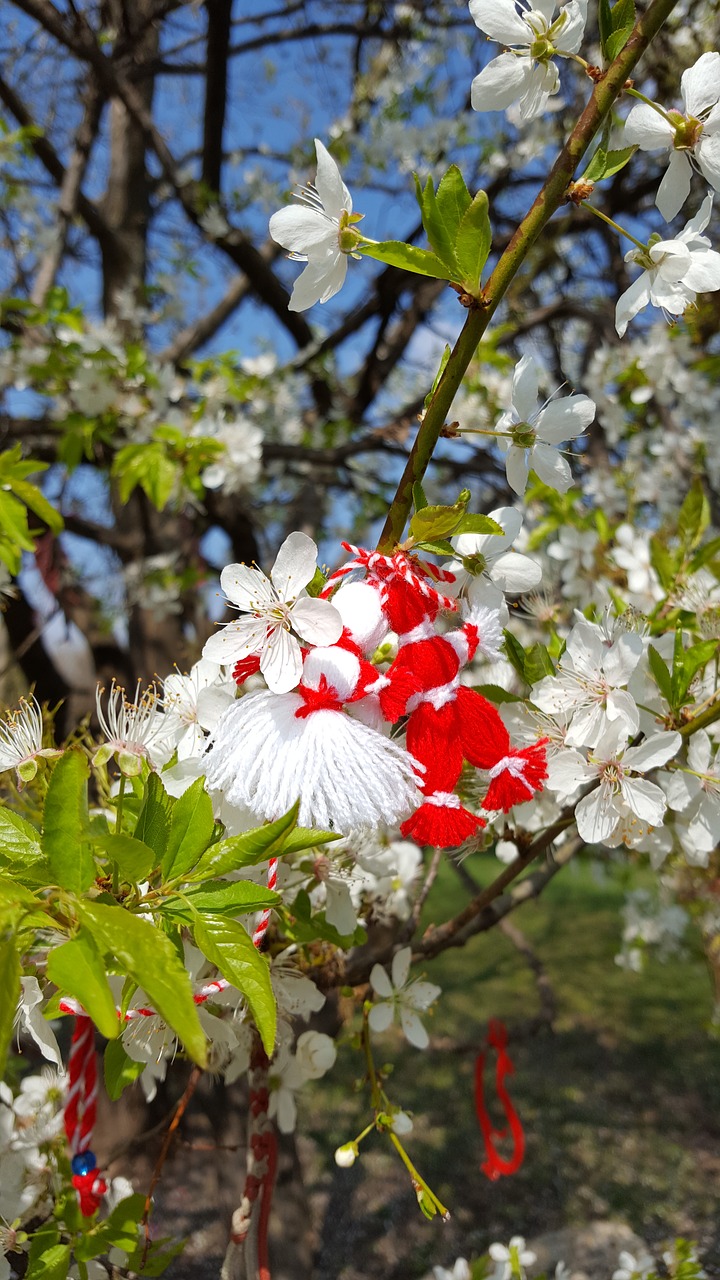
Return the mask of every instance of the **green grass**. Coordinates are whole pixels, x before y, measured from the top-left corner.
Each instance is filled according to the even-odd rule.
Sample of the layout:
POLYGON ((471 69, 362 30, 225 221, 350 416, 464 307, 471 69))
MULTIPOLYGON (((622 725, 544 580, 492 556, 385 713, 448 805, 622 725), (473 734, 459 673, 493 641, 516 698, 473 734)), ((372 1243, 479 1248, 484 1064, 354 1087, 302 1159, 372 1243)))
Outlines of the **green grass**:
MULTIPOLYGON (((663 965, 652 959, 642 974, 628 973, 613 963, 622 937, 620 911, 627 888, 650 883, 650 877, 612 867, 601 880, 591 863, 578 863, 559 874, 538 902, 529 903, 512 917, 541 956, 558 1002, 554 1030, 527 1035, 528 1022, 540 1011, 537 990, 529 966, 497 928, 472 940, 465 949, 449 951, 426 965, 427 977, 444 988, 434 1017, 426 1022, 435 1044, 425 1054, 409 1047, 397 1031, 376 1038, 377 1060, 396 1064, 387 1088, 393 1100, 415 1113, 415 1127, 406 1144, 419 1170, 454 1214, 450 1224, 426 1223, 418 1211, 406 1172, 380 1135, 371 1135, 352 1171, 334 1170, 333 1149, 367 1124, 366 1093, 350 1091, 363 1069, 347 1035, 335 1069, 303 1102, 300 1130, 309 1130, 315 1145, 310 1174, 321 1209, 330 1193, 330 1217, 318 1259, 320 1280, 413 1280, 433 1264, 484 1251, 490 1241, 518 1232, 527 1236, 600 1217, 623 1220, 655 1247, 678 1233, 698 1237, 710 1262, 717 1249, 717 1188, 720 1171, 720 1046, 705 1030, 711 1012, 711 990, 698 940, 689 931, 685 956, 663 965), (471 1094, 474 1063, 490 1017, 502 1018, 511 1029, 510 1051, 517 1069, 508 1085, 527 1132, 527 1154, 518 1174, 491 1184, 479 1170, 484 1155, 471 1094)), ((423 924, 444 919, 468 900, 451 867, 444 866, 427 904, 423 924)), ((495 860, 475 857, 467 866, 482 885, 498 874, 495 860)))

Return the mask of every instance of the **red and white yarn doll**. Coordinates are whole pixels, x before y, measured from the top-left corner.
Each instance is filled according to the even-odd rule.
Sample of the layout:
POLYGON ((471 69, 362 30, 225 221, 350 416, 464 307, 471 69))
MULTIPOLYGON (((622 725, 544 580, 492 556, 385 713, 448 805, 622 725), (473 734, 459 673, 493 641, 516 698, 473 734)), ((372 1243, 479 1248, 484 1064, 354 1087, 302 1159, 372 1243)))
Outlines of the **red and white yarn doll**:
POLYGON ((435 624, 441 610, 457 610, 457 602, 442 595, 430 579, 452 582, 453 576, 397 551, 392 558, 350 547, 355 557, 332 577, 324 594, 329 593, 334 582, 361 568, 367 573, 367 582, 377 591, 389 625, 398 635, 399 654, 388 673, 390 685, 385 701, 386 710, 392 709, 392 719, 407 713, 406 747, 421 768, 419 785, 424 795, 423 803, 402 826, 402 834, 435 847, 455 847, 486 825, 485 820, 466 809, 455 792, 464 761, 489 773, 490 783, 483 805, 487 809, 507 809, 530 798, 540 788, 547 771, 543 742, 519 751, 512 747, 507 730, 494 706, 474 691, 460 684, 460 672, 480 648, 495 657, 501 636, 497 614, 480 606, 458 629, 440 635, 435 624), (414 682, 416 688, 403 699, 406 681, 414 682))
MULTIPOLYGON (((244 806, 257 816, 275 820, 300 799, 299 821, 302 825, 345 832, 399 823, 419 801, 414 764, 406 750, 373 726, 379 708, 385 720, 384 701, 392 682, 365 659, 363 650, 371 652, 388 629, 375 593, 364 588, 364 602, 352 588, 352 604, 337 597, 334 602, 342 614, 346 602, 354 632, 347 625, 338 644, 304 650, 301 684, 292 693, 253 692, 242 697, 224 712, 212 736, 204 759, 208 787, 222 792, 230 804, 244 806), (358 719, 360 704, 371 699, 369 724, 358 719)), ((239 663, 234 678, 245 679, 250 662, 239 663)), ((415 687, 413 678, 403 677, 407 691, 415 687)))

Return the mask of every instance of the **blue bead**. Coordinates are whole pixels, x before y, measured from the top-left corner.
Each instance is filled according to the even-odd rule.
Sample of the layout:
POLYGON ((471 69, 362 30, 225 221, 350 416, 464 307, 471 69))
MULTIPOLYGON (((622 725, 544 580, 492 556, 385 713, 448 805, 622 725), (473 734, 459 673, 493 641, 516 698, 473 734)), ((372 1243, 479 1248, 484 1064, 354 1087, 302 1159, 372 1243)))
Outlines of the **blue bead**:
POLYGON ((95 1155, 92 1151, 88 1150, 73 1156, 71 1163, 72 1174, 80 1176, 85 1175, 94 1169, 97 1163, 95 1155))

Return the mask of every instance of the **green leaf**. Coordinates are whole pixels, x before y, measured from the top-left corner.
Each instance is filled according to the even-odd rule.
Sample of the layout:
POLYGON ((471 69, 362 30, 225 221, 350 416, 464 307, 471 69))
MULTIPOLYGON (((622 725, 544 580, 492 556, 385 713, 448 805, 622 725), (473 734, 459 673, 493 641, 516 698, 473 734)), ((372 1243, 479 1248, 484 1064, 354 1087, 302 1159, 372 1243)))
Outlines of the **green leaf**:
POLYGON ((345 950, 352 945, 362 945, 367 939, 367 932, 359 924, 352 935, 341 935, 338 930, 327 922, 324 912, 313 912, 309 894, 301 889, 292 905, 291 912, 286 918, 283 928, 288 937, 295 941, 306 943, 311 943, 321 939, 345 950))
POLYGON ((102 1034, 109 1040, 116 1038, 120 1031, 120 1023, 113 995, 107 980, 105 965, 92 936, 84 929, 77 936, 50 951, 47 962, 47 975, 60 991, 76 998, 102 1034))
POLYGON ((447 230, 451 245, 455 243, 460 225, 466 212, 471 205, 472 199, 467 187, 463 176, 458 166, 453 164, 448 169, 441 179, 436 192, 436 200, 437 212, 444 226, 447 230))
POLYGON ((415 549, 423 551, 437 556, 457 558, 457 552, 450 542, 444 539, 430 539, 416 542, 415 549))
POLYGON ((671 675, 669 670, 658 650, 651 643, 648 648, 648 660, 651 673, 662 695, 669 705, 673 704, 671 675))
POLYGON ((189 977, 170 940, 163 932, 148 921, 119 906, 112 906, 95 902, 78 903, 78 910, 101 951, 109 954, 146 993, 159 1014, 178 1035, 193 1060, 204 1068, 206 1062, 206 1042, 193 998, 189 977))
POLYGON ((700 568, 716 557, 720 551, 720 537, 716 537, 700 547, 693 557, 690 564, 690 570, 693 574, 700 568))
POLYGON ((0 1078, 3 1077, 7 1054, 12 1038, 15 1014, 21 990, 21 972, 20 959, 13 935, 0 938, 0 989, 2 996, 0 1003, 0 1078))
POLYGON ((421 482, 418 481, 413 484, 412 489, 413 504, 415 511, 422 510, 428 506, 428 502, 421 482))
POLYGON ((118 479, 121 501, 126 503, 133 490, 139 485, 159 512, 167 506, 180 475, 179 465, 168 457, 166 444, 160 440, 148 443, 127 445, 118 451, 113 461, 112 474, 118 479))
POLYGON ((434 540, 438 538, 443 538, 454 533, 465 514, 465 504, 458 503, 452 506, 442 505, 428 506, 415 513, 410 522, 410 534, 416 540, 434 540))
POLYGON ((599 146, 582 176, 580 180, 592 183, 596 183, 606 178, 613 176, 625 166, 637 150, 637 146, 633 145, 625 148, 614 150, 607 150, 599 146))
POLYGON ((454 234, 450 226, 446 225, 436 196, 432 179, 428 178, 423 194, 423 224, 430 243, 441 262, 447 265, 452 274, 452 278, 457 278, 458 268, 453 246, 454 242, 454 234))
POLYGON ((51 1246, 31 1262, 25 1274, 25 1280, 65 1280, 69 1269, 70 1259, 70 1245, 57 1243, 51 1246))
POLYGON ((599 32, 603 53, 605 54, 607 41, 612 33, 612 17, 611 8, 609 0, 598 0, 598 20, 599 32))
POLYGON ((456 274, 449 268, 434 254, 403 242, 393 240, 370 244, 362 242, 357 246, 357 251, 366 256, 405 270, 428 277, 449 280, 454 279, 456 274))
POLYGON ((710 508, 701 481, 696 478, 682 504, 678 518, 678 536, 686 552, 694 551, 699 544, 710 522, 710 508))
POLYGON ((463 515, 456 529, 456 534, 491 534, 495 535, 504 533, 502 526, 488 516, 477 514, 468 513, 463 515))
POLYGON ((555 670, 545 645, 540 642, 535 642, 525 653, 525 678, 531 685, 537 683, 546 675, 554 676, 555 670))
POLYGON ((506 654, 510 662, 523 681, 529 683, 525 674, 525 651, 522 645, 510 631, 506 629, 504 632, 506 654))
POLYGON ((125 1089, 136 1081, 144 1069, 144 1063, 132 1060, 124 1049, 121 1039, 117 1039, 107 1044, 104 1055, 104 1074, 106 1090, 111 1101, 116 1101, 125 1089))
POLYGON ((75 1256, 78 1261, 84 1262, 108 1252, 111 1247, 120 1249, 127 1253, 133 1252, 137 1246, 140 1222, 144 1211, 145 1199, 144 1194, 136 1193, 125 1198, 116 1205, 109 1217, 78 1238, 75 1243, 75 1256))
POLYGON ((677 708, 683 700, 683 691, 685 658, 681 626, 677 625, 675 630, 672 671, 672 707, 677 708))
POLYGON ((282 852, 283 856, 301 851, 309 848, 313 848, 337 841, 343 837, 339 832, 315 830, 309 828, 295 827, 284 840, 282 846, 282 852))
POLYGON ((612 61, 618 56, 625 46, 633 30, 635 21, 635 13, 633 0, 619 0, 613 9, 613 33, 607 41, 607 58, 612 61))
POLYGON ((214 821, 211 800, 204 786, 204 778, 197 779, 176 801, 172 811, 166 851, 162 861, 163 876, 165 880, 180 878, 194 868, 212 840, 214 828, 214 821))
MULTIPOLYGON (((446 343, 441 359, 439 367, 430 390, 427 394, 424 401, 424 409, 427 410, 432 400, 444 372, 451 353, 450 345, 446 343)), ((415 509, 419 511, 422 507, 415 503, 415 509)), ((426 506, 428 501, 424 501, 421 506, 426 506)))
POLYGON ((159 775, 153 772, 148 776, 145 794, 135 828, 134 838, 149 846, 154 851, 156 865, 160 864, 166 852, 171 812, 174 802, 165 790, 159 775))
POLYGON ((125 834, 113 834, 94 838, 93 843, 102 849, 112 863, 116 864, 123 880, 129 883, 135 884, 146 879, 151 870, 158 864, 158 860, 152 848, 141 840, 125 834))
POLYGON ((88 832, 87 782, 90 770, 85 756, 80 750, 68 750, 58 761, 51 775, 46 796, 42 842, 43 850, 48 860, 54 881, 62 887, 81 894, 93 883, 95 876, 95 864, 87 842, 88 832))
POLYGON ((197 919, 192 926, 195 942, 207 959, 216 965, 222 975, 245 996, 267 1054, 272 1056, 276 1031, 276 1006, 271 984, 269 965, 254 945, 250 936, 240 924, 234 921, 207 916, 197 919))
POLYGON ((11 482, 13 493, 40 519, 55 533, 61 532, 65 526, 62 516, 48 501, 37 486, 25 480, 15 479, 11 482))
POLYGON ((682 692, 684 697, 687 693, 694 677, 709 662, 718 655, 719 649, 717 640, 712 639, 699 642, 689 647, 684 654, 682 692))
POLYGON ((677 567, 677 558, 667 547, 664 541, 657 535, 652 535, 650 539, 650 558, 652 566, 657 573, 664 591, 668 592, 674 587, 677 567))
POLYGON ((491 683, 474 686, 475 691, 492 703, 496 705, 501 705, 505 703, 512 703, 521 702, 524 700, 517 695, 506 690, 502 687, 491 683))
POLYGON ((299 800, 285 815, 273 822, 239 836, 229 838, 211 847, 197 864, 188 880, 196 881, 219 876, 240 868, 258 864, 278 855, 284 848, 286 840, 295 829, 299 807, 299 800))
POLYGON ((492 233, 488 210, 488 199, 485 192, 479 191, 466 211, 458 230, 455 245, 455 251, 463 282, 469 292, 475 296, 479 291, 482 272, 490 252, 492 241, 492 233))
MULTIPOLYGON (((235 914, 246 914, 268 907, 276 906, 281 900, 278 894, 256 885, 249 881, 237 881, 209 880, 204 884, 196 888, 186 890, 183 896, 197 911, 228 912, 235 914)), ((182 899, 178 899, 164 905, 163 909, 171 912, 187 910, 186 906, 182 899)))
POLYGON ((36 828, 18 814, 8 808, 0 808, 0 856, 7 861, 26 867, 43 860, 40 834, 36 828))

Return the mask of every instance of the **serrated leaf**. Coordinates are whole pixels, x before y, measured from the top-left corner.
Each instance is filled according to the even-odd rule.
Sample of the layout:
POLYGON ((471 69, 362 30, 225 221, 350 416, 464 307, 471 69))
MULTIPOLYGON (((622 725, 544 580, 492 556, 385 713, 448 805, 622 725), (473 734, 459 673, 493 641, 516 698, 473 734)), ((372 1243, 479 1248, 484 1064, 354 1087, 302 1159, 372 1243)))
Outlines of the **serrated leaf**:
POLYGON ((488 210, 488 199, 485 192, 479 191, 466 211, 458 229, 455 244, 455 252, 463 283, 471 294, 475 295, 479 291, 482 272, 490 252, 492 241, 492 233, 488 210))
POLYGON ((365 256, 414 273, 433 278, 453 280, 457 275, 433 253, 399 241, 385 241, 372 244, 360 243, 356 249, 365 256))
POLYGON ((189 977, 170 940, 163 932, 148 921, 119 906, 112 906, 94 902, 80 902, 77 909, 101 951, 113 957, 135 983, 143 988, 159 1014, 178 1035, 193 1060, 203 1068, 206 1063, 206 1042, 193 998, 189 977))
POLYGON ((210 847, 195 867, 189 881, 196 881, 220 876, 243 867, 256 865, 278 855, 283 850, 286 840, 296 827, 299 801, 285 815, 271 823, 238 836, 229 838, 210 847))
POLYGON ((0 807, 0 856, 10 861, 25 865, 30 864, 43 858, 40 833, 34 826, 12 810, 0 807))
POLYGON ((116 1101, 125 1089, 135 1082, 141 1074, 146 1064, 132 1060, 124 1049, 121 1038, 107 1044, 104 1055, 104 1075, 106 1090, 111 1101, 116 1101))
POLYGON ((524 682, 529 683, 526 679, 525 672, 525 651, 522 645, 510 631, 506 629, 504 632, 506 654, 511 664, 524 682))
POLYGON ((39 488, 28 481, 16 478, 11 481, 12 490, 16 497, 40 519, 45 523, 52 532, 58 533, 64 529, 64 521, 60 514, 44 496, 39 488))
POLYGON ((113 995, 107 980, 105 965, 93 938, 87 931, 82 930, 76 937, 49 951, 47 963, 47 975, 61 992, 69 994, 79 1001, 102 1035, 111 1040, 119 1035, 120 1023, 113 995))
POLYGON ((611 60, 615 59, 624 47, 633 29, 635 21, 635 9, 634 0, 617 0, 613 7, 611 15, 612 33, 607 40, 607 57, 611 60))
POLYGON ((116 864, 123 880, 129 883, 135 884, 146 879, 149 873, 159 862, 152 848, 137 838, 123 834, 113 834, 95 838, 92 844, 102 849, 112 863, 116 864))
POLYGON ((415 511, 421 510, 428 506, 428 502, 421 481, 416 481, 412 487, 412 491, 413 503, 415 511))
POLYGON ((127 1253, 133 1252, 138 1242, 139 1228, 145 1205, 145 1196, 138 1193, 126 1197, 115 1206, 108 1218, 101 1222, 78 1238, 75 1242, 75 1256, 78 1261, 84 1262, 108 1252, 112 1246, 127 1253))
POLYGON ((490 683, 474 686, 474 690, 487 700, 496 705, 501 705, 507 703, 523 702, 522 698, 498 685, 490 683))
POLYGON ((668 592, 674 587, 677 565, 675 554, 671 553, 661 538, 655 534, 650 537, 650 561, 657 574, 664 591, 668 592))
POLYGON ((8 935, 0 938, 0 990, 2 994, 0 1001, 0 1078, 3 1077, 7 1054, 12 1038, 15 1015, 21 991, 21 970, 20 959, 14 937, 8 935))
POLYGON ((670 671, 659 652, 651 643, 648 648, 648 660, 651 673, 662 695, 668 703, 672 706, 672 684, 670 671))
POLYGON ((582 176, 582 181, 596 183, 606 178, 613 176, 627 164, 638 148, 634 146, 608 151, 599 146, 582 176))
POLYGON ((135 839, 148 845, 155 853, 157 866, 161 863, 166 851, 171 812, 174 804, 173 800, 165 790, 158 773, 151 773, 147 779, 145 795, 136 824, 134 835, 135 839))
POLYGON ((55 882, 62 887, 80 894, 93 883, 95 876, 95 865, 88 843, 88 815, 87 786, 89 767, 85 756, 80 750, 68 750, 57 762, 49 781, 45 804, 42 846, 55 882))
POLYGON ((693 483, 681 506, 678 518, 678 536, 686 552, 694 551, 700 542, 710 522, 710 507, 700 479, 696 479, 693 483))
POLYGON ((25 1274, 25 1280, 65 1280, 69 1269, 70 1259, 70 1245, 58 1243, 51 1246, 31 1262, 25 1274))
POLYGON ((204 786, 204 778, 197 779, 176 801, 172 812, 166 851, 162 861, 163 876, 166 881, 183 876, 195 867, 211 842, 214 830, 214 821, 211 800, 204 786))
POLYGON ((441 262, 447 265, 452 274, 452 278, 457 278, 458 268, 453 246, 454 242, 454 237, 449 226, 445 223, 442 212, 438 204, 432 179, 428 178, 423 194, 423 223, 430 245, 441 262))
POLYGON ((464 504, 456 504, 452 506, 442 505, 428 506, 413 515, 410 522, 410 534, 416 540, 434 540, 438 538, 443 538, 454 533, 465 514, 464 504))
POLYGON ((276 1006, 271 984, 269 966, 252 942, 250 935, 239 923, 219 917, 204 916, 195 920, 192 926, 195 942, 202 952, 218 969, 223 976, 245 996, 267 1054, 272 1056, 276 1032, 276 1006))
MULTIPOLYGON (((196 911, 204 912, 209 911, 236 914, 248 914, 269 907, 275 907, 281 900, 280 896, 276 893, 247 881, 235 881, 209 880, 202 885, 185 891, 184 896, 196 911)), ((169 911, 186 909, 182 899, 178 899, 176 906, 172 903, 165 904, 165 909, 169 911)))
POLYGON ((459 227, 466 212, 471 205, 472 198, 458 165, 452 164, 441 179, 436 192, 436 199, 437 209, 450 238, 451 245, 455 243, 459 227))
MULTIPOLYGON (((431 387, 424 400, 424 409, 427 410, 433 398, 444 372, 451 353, 450 345, 446 343, 439 366, 431 387)), ((422 505, 428 505, 426 500, 422 505)), ((416 505, 416 510, 422 509, 416 505)))
POLYGON ((540 642, 536 642, 530 648, 525 651, 525 678, 531 685, 537 683, 546 676, 555 674, 555 669, 548 653, 545 645, 540 642))
POLYGON ((470 533, 475 534, 491 534, 496 535, 505 533, 502 526, 491 518, 487 516, 479 514, 467 513, 461 519, 457 527, 456 532, 458 534, 470 533))
POLYGON ((283 856, 301 851, 309 848, 313 848, 337 841, 344 837, 338 832, 315 830, 309 828, 295 827, 284 840, 282 847, 283 856))
POLYGON ((431 539, 415 543, 415 549, 430 553, 437 556, 456 558, 457 552, 450 542, 444 539, 431 539))

